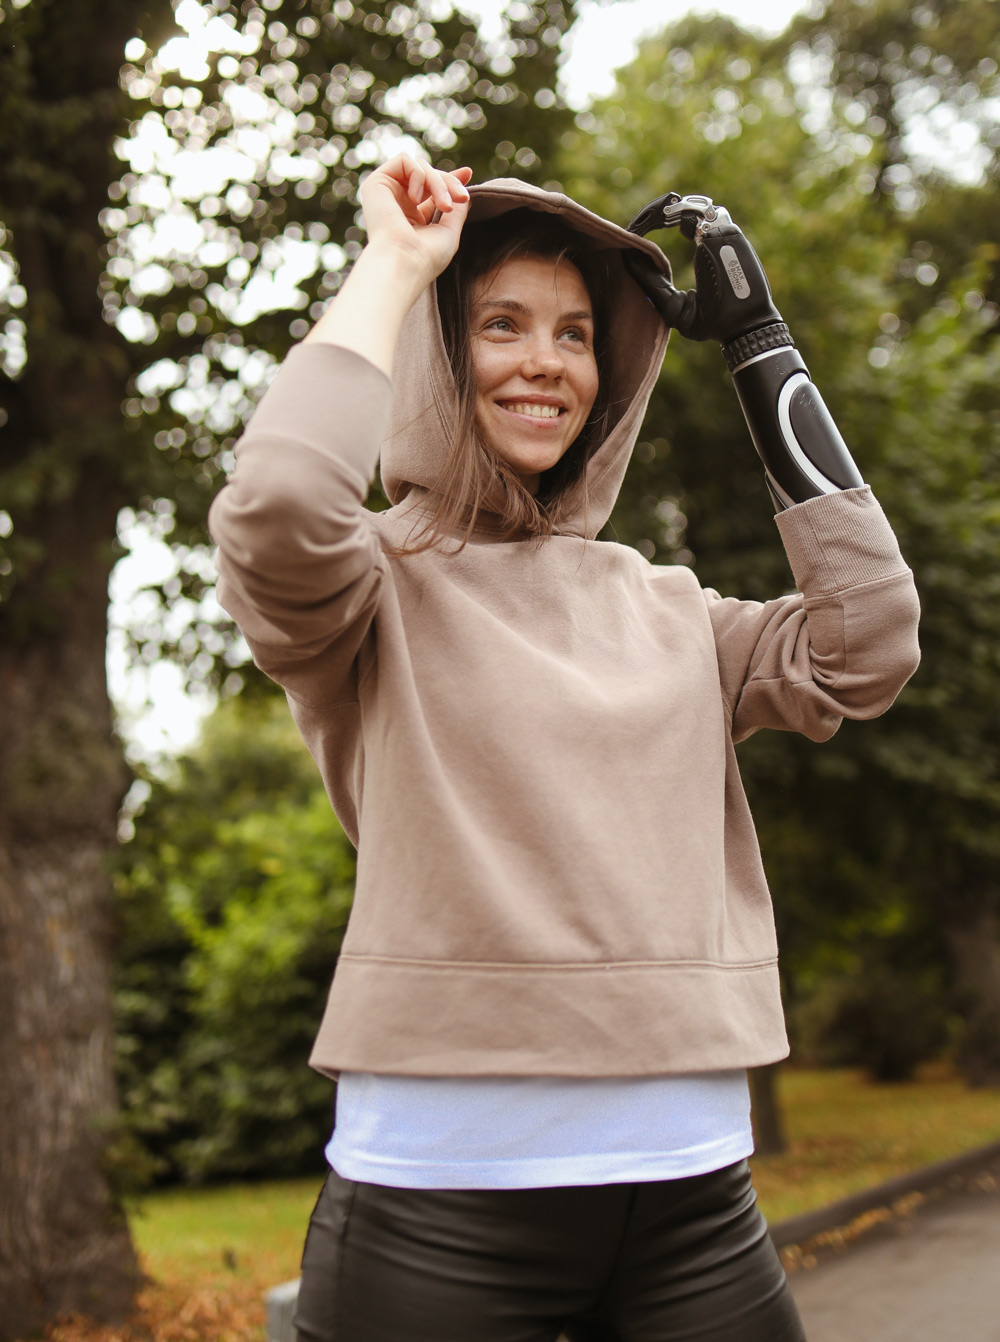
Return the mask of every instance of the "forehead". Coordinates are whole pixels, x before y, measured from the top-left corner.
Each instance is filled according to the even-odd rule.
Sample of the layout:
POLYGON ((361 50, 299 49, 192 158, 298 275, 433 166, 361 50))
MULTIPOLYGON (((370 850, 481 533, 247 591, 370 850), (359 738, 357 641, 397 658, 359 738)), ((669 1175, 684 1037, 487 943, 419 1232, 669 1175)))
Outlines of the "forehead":
POLYGON ((477 305, 503 300, 538 303, 555 301, 561 305, 570 304, 577 308, 591 309, 590 296, 581 272, 573 262, 565 258, 547 258, 528 255, 510 258, 476 281, 473 292, 473 302, 477 305))

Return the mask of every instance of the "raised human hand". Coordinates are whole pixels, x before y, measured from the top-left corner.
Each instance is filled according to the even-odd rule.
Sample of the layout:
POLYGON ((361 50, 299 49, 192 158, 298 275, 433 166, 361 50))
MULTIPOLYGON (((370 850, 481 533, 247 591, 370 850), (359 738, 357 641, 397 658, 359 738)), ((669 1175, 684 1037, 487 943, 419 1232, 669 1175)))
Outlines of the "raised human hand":
POLYGON ((472 175, 472 168, 464 167, 445 173, 402 153, 374 170, 366 179, 360 192, 370 249, 392 248, 403 254, 414 267, 414 278, 420 288, 426 287, 443 271, 455 254, 468 210, 470 198, 466 186, 472 175))

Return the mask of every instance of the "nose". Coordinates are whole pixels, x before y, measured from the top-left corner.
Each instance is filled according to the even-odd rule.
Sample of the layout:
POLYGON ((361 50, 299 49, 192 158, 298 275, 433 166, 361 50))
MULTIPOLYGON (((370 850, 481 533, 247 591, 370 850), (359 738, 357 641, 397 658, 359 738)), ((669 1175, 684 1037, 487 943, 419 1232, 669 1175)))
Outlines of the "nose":
POLYGON ((557 380, 565 374, 565 365, 563 354, 554 337, 537 336, 526 345, 522 367, 523 375, 528 378, 544 378, 557 380))

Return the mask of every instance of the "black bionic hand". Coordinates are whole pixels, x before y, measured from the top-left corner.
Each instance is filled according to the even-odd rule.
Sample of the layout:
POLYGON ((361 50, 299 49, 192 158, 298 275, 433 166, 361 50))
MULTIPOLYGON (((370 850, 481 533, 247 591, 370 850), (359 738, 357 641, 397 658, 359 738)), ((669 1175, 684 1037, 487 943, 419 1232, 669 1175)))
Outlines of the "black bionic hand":
MULTIPOLYGON (((640 253, 625 253, 626 265, 671 326, 686 338, 700 341, 712 338, 726 345, 766 326, 784 325, 773 303, 767 278, 753 248, 726 211, 704 196, 681 196, 673 191, 646 206, 627 227, 641 237, 656 228, 679 227, 683 235, 696 242, 695 271, 696 287, 684 293, 675 289, 640 253), (651 271, 658 277, 657 294, 651 293, 648 281, 651 271), (668 295, 667 301, 656 301, 660 295, 668 295)), ((785 343, 791 344, 784 327, 785 343)))
POLYGON ((679 227, 683 235, 696 242, 695 271, 696 287, 686 293, 676 289, 641 252, 622 252, 626 266, 670 327, 692 340, 715 339, 721 343, 754 444, 763 462, 770 494, 778 508, 864 483, 771 298, 768 282, 755 251, 725 210, 703 196, 684 196, 672 191, 646 206, 628 227, 640 237, 658 227, 679 227))
POLYGON ((773 303, 768 282, 755 251, 739 229, 731 221, 710 226, 702 230, 695 257, 695 303, 697 312, 693 335, 697 339, 714 339, 726 346, 763 328, 780 326, 787 336, 787 329, 773 303))

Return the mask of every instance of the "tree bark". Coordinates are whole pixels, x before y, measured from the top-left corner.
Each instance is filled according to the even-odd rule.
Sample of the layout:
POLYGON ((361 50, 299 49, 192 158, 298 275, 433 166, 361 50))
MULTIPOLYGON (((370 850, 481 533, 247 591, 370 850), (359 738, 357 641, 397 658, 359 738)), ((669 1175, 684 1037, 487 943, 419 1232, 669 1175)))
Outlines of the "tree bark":
POLYGON ((750 1069, 749 1074, 751 1094, 751 1110, 755 1150, 756 1155, 768 1156, 782 1154, 786 1149, 786 1144, 783 1119, 777 1091, 776 1080, 780 1062, 750 1069))
POLYGON ((996 913, 989 907, 980 907, 961 919, 948 922, 945 926, 945 935, 953 968, 957 1003, 964 1022, 964 1032, 959 1051, 959 1061, 966 1079, 973 1087, 1000 1086, 1000 930, 996 913))
POLYGON ((45 578, 52 628, 27 640, 6 639, 0 650, 0 1161, 0 1342, 29 1336, 61 1313, 80 1312, 102 1320, 120 1320, 129 1308, 140 1275, 124 1218, 109 1185, 106 1160, 116 1129, 111 990, 112 910, 108 854, 114 847, 117 809, 128 778, 113 731, 105 680, 106 591, 111 557, 106 541, 117 506, 92 475, 73 498, 50 510, 45 578), (73 553, 79 557, 75 569, 61 563, 73 553))
POLYGON ((76 1312, 111 1322, 127 1314, 138 1282, 138 1266, 125 1221, 107 1177, 117 1118, 113 1067, 111 858, 116 846, 116 815, 129 778, 112 727, 105 675, 108 582, 118 509, 135 497, 136 465, 122 431, 121 406, 133 361, 124 341, 103 319, 99 292, 106 238, 99 217, 121 168, 112 147, 128 123, 128 100, 118 85, 124 44, 155 11, 169 10, 160 0, 38 0, 5 11, 0 76, 7 99, 0 176, 4 221, 25 290, 25 367, 0 381, 9 416, 0 439, 0 486, 19 549, 0 603, 0 1342, 30 1336, 61 1313, 76 1312))

